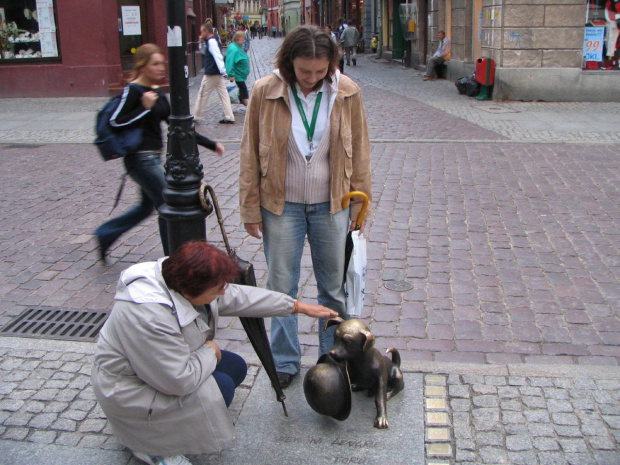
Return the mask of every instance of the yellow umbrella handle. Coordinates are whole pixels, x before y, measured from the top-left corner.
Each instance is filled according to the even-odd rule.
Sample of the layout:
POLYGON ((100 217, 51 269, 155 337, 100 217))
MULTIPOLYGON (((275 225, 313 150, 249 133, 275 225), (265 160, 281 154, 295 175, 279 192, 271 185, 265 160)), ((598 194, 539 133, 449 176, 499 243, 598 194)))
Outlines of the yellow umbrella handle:
POLYGON ((349 200, 353 197, 362 197, 363 201, 363 204, 359 214, 356 220, 356 229, 360 228, 364 220, 369 201, 368 195, 361 191, 352 191, 345 195, 342 200, 342 208, 345 209, 349 206, 349 200))

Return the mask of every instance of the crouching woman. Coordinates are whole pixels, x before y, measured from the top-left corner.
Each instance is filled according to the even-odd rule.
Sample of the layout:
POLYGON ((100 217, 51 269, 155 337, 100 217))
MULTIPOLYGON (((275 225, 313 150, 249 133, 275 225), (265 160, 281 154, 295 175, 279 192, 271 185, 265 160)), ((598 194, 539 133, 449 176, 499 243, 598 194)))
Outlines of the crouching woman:
POLYGON ((224 252, 204 242, 188 242, 169 257, 132 266, 121 274, 117 288, 114 307, 100 333, 95 352, 92 373, 92 382, 95 394, 118 440, 130 449, 138 459, 150 464, 192 465, 182 454, 201 454, 219 451, 233 443, 235 433, 227 408, 232 401, 235 389, 245 378, 247 366, 244 360, 234 353, 219 349, 213 340, 219 316, 269 317, 303 313, 311 317, 335 317, 337 313, 323 306, 301 303, 284 294, 259 288, 229 284, 237 277, 238 267, 224 252))

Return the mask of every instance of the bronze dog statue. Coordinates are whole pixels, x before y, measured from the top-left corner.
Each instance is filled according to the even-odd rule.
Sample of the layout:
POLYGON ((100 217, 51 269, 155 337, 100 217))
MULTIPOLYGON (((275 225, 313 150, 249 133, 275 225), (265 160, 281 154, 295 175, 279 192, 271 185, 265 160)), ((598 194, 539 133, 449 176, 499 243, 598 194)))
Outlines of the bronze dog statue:
POLYGON ((373 426, 377 428, 389 428, 387 413, 386 402, 404 388, 404 382, 403 375, 400 369, 400 356, 398 350, 390 347, 386 352, 392 354, 392 360, 382 354, 374 346, 375 337, 363 322, 357 319, 344 320, 340 318, 332 318, 326 322, 325 329, 334 325, 338 325, 334 335, 334 344, 328 355, 338 361, 346 361, 349 369, 349 373, 353 390, 358 391, 367 389, 369 397, 374 395, 377 415, 373 426))

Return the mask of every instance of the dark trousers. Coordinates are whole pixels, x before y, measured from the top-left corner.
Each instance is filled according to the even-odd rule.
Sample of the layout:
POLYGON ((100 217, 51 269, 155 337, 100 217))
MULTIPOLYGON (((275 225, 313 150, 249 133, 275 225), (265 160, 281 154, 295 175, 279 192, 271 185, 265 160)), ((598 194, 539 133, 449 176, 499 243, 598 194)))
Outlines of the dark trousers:
POLYGON ((229 351, 221 350, 222 357, 215 370, 213 375, 223 396, 227 406, 230 406, 234 397, 235 390, 243 381, 247 374, 247 365, 244 359, 238 355, 229 351))
MULTIPOLYGON (((160 163, 160 152, 140 152, 128 155, 123 160, 127 174, 140 186, 141 194, 141 203, 128 210, 123 214, 106 222, 97 228, 95 233, 106 248, 112 244, 123 234, 148 217, 164 203, 163 190, 165 186, 164 169, 160 163)), ((158 217, 160 237, 165 255, 168 255, 168 246, 167 223, 163 218, 158 217)))

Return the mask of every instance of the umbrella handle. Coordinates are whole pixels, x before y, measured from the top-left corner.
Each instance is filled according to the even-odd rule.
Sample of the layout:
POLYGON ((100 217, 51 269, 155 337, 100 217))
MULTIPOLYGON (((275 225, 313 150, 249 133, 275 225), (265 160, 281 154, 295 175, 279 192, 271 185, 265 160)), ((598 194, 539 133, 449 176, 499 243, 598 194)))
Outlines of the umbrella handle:
POLYGON ((199 197, 203 208, 210 214, 215 209, 216 214, 226 249, 230 257, 234 256, 234 251, 229 244, 220 208, 213 188, 208 183, 203 183, 199 189, 199 197), (212 205, 207 197, 206 190, 211 195, 212 205))
POLYGON ((356 224, 355 228, 360 229, 365 217, 369 201, 369 198, 367 194, 361 191, 351 191, 343 197, 342 202, 342 208, 345 209, 349 206, 349 200, 353 197, 362 197, 363 201, 363 204, 361 209, 356 220, 356 224))

